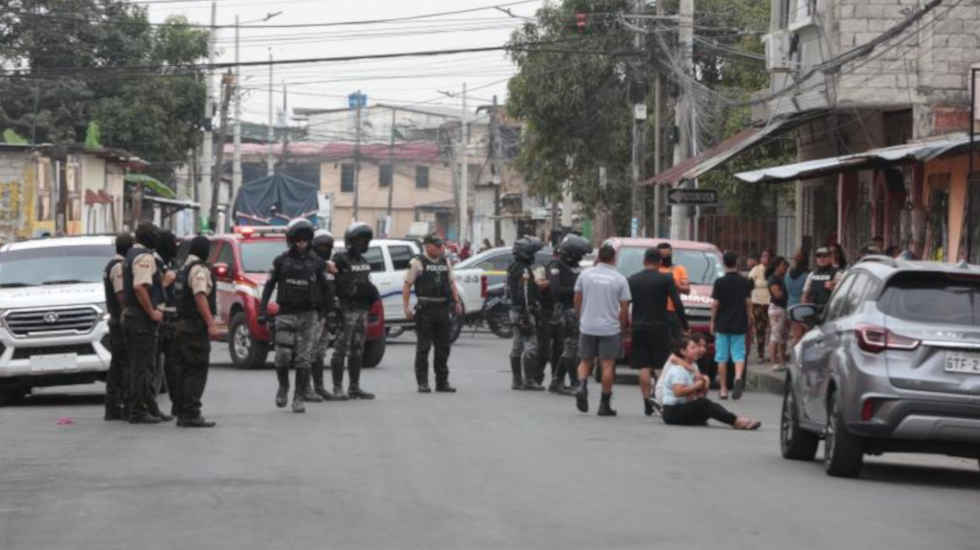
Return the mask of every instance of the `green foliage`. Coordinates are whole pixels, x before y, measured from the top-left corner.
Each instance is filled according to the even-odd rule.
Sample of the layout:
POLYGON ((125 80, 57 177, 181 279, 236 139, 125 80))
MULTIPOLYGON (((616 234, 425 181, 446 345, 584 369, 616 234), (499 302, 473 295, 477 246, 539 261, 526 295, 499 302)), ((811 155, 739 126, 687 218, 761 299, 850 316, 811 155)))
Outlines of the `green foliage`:
POLYGON ((166 178, 174 161, 181 161, 197 142, 205 98, 201 72, 192 66, 207 54, 207 33, 190 26, 183 17, 170 18, 161 26, 150 25, 145 8, 121 0, 0 0, 0 65, 29 71, 27 76, 0 79, 0 123, 32 138, 37 143, 73 144, 88 141, 90 121, 97 125, 101 145, 125 149, 163 167, 156 172, 166 178))
POLYGON ((19 135, 13 130, 8 128, 3 131, 3 143, 7 144, 16 145, 24 145, 28 144, 28 140, 19 135))
POLYGON ((101 142, 101 133, 100 128, 97 122, 93 121, 90 122, 86 131, 86 136, 84 145, 86 149, 99 149, 102 147, 101 142))

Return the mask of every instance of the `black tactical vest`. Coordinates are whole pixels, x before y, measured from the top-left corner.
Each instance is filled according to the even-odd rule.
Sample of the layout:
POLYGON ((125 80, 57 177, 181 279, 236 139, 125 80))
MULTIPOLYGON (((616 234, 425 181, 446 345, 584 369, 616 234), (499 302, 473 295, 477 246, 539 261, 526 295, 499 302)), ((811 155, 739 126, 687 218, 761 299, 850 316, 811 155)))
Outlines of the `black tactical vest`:
POLYGON ((121 309, 111 279, 111 272, 113 268, 126 260, 123 258, 113 258, 108 263, 104 271, 103 279, 106 307, 112 321, 119 321, 121 314, 121 309))
POLYGON ((418 298, 422 299, 447 301, 452 296, 451 283, 449 277, 449 266, 444 257, 434 262, 423 254, 416 257, 422 264, 422 271, 418 276, 415 282, 415 291, 418 298))
MULTIPOLYGON (((137 310, 138 313, 145 315, 143 309, 135 295, 133 281, 133 263, 137 257, 143 254, 148 254, 152 255, 153 251, 143 247, 138 247, 134 246, 127 253, 123 266, 123 271, 124 287, 127 307, 137 310)), ((151 305, 155 308, 164 302, 164 291, 162 283, 162 274, 158 264, 157 269, 152 278, 152 283, 149 290, 151 305)))
MULTIPOLYGON (((200 265, 207 268, 206 261, 198 260, 185 266, 179 271, 173 286, 178 318, 188 320, 203 320, 196 306, 195 295, 190 285, 190 272, 196 266, 200 265)), ((215 286, 212 280, 212 286, 211 291, 207 297, 210 311, 213 316, 216 311, 216 298, 215 286)))
MULTIPOLYGON (((170 287, 163 287, 163 296, 165 305, 171 308, 175 308, 177 304, 173 283, 170 287)), ((155 255, 156 264, 158 273, 163 274, 168 271, 168 267, 161 258, 155 255)))
POLYGON ((549 286, 554 297, 558 303, 565 307, 572 307, 574 302, 574 287, 581 270, 579 266, 570 266, 559 260, 550 262, 547 268, 547 273, 549 282, 549 286))
POLYGON ((829 301, 832 291, 826 288, 826 283, 833 280, 837 273, 837 269, 832 267, 819 268, 810 275, 811 279, 809 291, 810 300, 816 305, 823 306, 829 301))
POLYGON ((371 304, 364 304, 369 293, 371 266, 362 256, 355 257, 346 252, 335 255, 334 262, 338 271, 335 277, 337 294, 341 301, 346 304, 356 303, 369 306, 371 304))
POLYGON ((316 308, 316 302, 319 297, 317 287, 317 271, 319 266, 317 262, 307 254, 298 254, 288 251, 278 258, 277 302, 280 306, 289 311, 309 311, 316 308))

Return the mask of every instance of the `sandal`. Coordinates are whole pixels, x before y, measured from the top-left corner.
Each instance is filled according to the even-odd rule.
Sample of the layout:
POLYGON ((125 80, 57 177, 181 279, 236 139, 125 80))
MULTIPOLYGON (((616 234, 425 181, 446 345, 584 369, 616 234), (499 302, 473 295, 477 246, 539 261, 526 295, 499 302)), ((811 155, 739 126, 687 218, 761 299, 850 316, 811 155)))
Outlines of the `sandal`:
POLYGON ((761 427, 761 422, 757 420, 739 417, 733 426, 734 429, 739 430, 748 430, 746 431, 756 430, 761 427))
POLYGON ((720 392, 719 395, 719 399, 722 400, 727 400, 728 398, 728 394, 727 392, 723 393, 720 392))

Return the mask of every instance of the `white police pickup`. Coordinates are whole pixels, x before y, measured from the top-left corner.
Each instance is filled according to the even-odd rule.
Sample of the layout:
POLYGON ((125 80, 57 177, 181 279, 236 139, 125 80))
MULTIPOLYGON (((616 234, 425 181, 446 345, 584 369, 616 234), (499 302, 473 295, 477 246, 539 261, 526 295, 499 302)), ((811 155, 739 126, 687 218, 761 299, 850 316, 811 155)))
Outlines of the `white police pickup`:
POLYGON ((85 384, 104 379, 111 359, 102 275, 105 265, 115 252, 113 236, 83 236, 32 240, 8 244, 0 248, 0 403, 22 397, 35 387, 85 384))

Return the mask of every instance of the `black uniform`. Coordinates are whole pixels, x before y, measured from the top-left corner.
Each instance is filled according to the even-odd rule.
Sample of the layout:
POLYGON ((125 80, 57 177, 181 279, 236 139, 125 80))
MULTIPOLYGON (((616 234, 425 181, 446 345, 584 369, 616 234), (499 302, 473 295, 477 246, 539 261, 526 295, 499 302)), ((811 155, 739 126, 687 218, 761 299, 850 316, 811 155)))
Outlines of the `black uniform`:
POLYGON ((821 308, 828 302, 833 290, 826 288, 826 283, 834 280, 837 274, 838 270, 832 266, 819 267, 810 274, 809 299, 815 305, 821 308))
POLYGON ((342 311, 342 325, 339 331, 331 361, 331 371, 336 395, 343 395, 343 375, 346 358, 349 377, 349 389, 348 393, 351 398, 364 398, 369 399, 374 396, 360 390, 360 378, 365 335, 368 312, 371 306, 378 298, 378 289, 370 282, 370 265, 361 254, 349 250, 334 255, 333 261, 337 270, 335 277, 335 289, 342 311))
POLYGON ((452 291, 451 268, 444 257, 433 260, 422 254, 416 257, 422 268, 414 282, 415 291, 418 301, 415 316, 415 324, 417 335, 415 362, 416 379, 420 390, 424 391, 428 390, 428 356, 430 348, 434 345, 434 368, 437 391, 446 391, 450 387, 448 381, 448 358, 450 351, 450 309, 454 303, 452 291))
POLYGON ((507 291, 511 306, 510 319, 514 329, 513 343, 510 355, 514 389, 543 389, 536 383, 538 364, 537 336, 535 328, 535 310, 539 302, 539 291, 534 281, 530 262, 524 259, 517 258, 508 268, 507 277, 507 291))
MULTIPOLYGON (((207 380, 211 347, 206 323, 198 309, 190 278, 195 267, 209 268, 205 260, 196 259, 187 262, 179 272, 174 287, 176 306, 175 342, 180 342, 174 347, 176 370, 175 382, 170 387, 171 396, 178 396, 176 413, 181 425, 201 421, 201 400, 207 380)), ((210 291, 207 295, 208 305, 212 316, 216 310, 214 284, 211 280, 210 291)))
POLYGON ((552 385, 557 386, 563 383, 563 374, 567 373, 572 387, 577 386, 578 380, 577 373, 578 357, 579 322, 574 306, 574 286, 582 269, 577 265, 571 265, 560 259, 551 261, 547 267, 550 288, 555 297, 553 319, 557 326, 557 334, 556 339, 560 347, 560 363, 557 383, 553 380, 552 385))
MULTIPOLYGON (((177 300, 175 294, 174 284, 163 288, 164 302, 163 312, 164 316, 159 329, 157 362, 155 367, 153 387, 155 396, 163 390, 164 381, 171 401, 171 415, 178 416, 179 412, 181 395, 177 377, 176 359, 179 345, 176 336, 177 312, 177 300)), ((157 256, 157 271, 162 274, 172 269, 173 265, 157 256)), ((151 411, 158 416, 163 416, 158 409, 151 411)))
POLYGON ((124 412, 126 403, 127 363, 125 340, 121 322, 122 312, 111 279, 111 273, 114 267, 122 264, 126 258, 117 254, 105 267, 103 278, 106 306, 109 317, 108 325, 109 329, 111 360, 106 382, 105 415, 106 420, 120 419, 125 416, 124 412))
MULTIPOLYGON (((151 415, 151 408, 156 409, 152 375, 154 371, 158 346, 158 323, 151 319, 140 304, 134 291, 133 264, 137 257, 146 254, 153 255, 153 251, 137 243, 127 253, 124 265, 124 284, 126 300, 126 308, 123 314, 123 324, 125 335, 125 343, 129 359, 129 409, 132 420, 138 421, 151 415)), ((148 290, 152 307, 156 308, 164 302, 164 291, 161 272, 158 268, 154 273, 148 290)))
MULTIPOLYGON (((542 384, 545 376, 546 365, 550 362, 552 366, 552 377, 556 378, 561 352, 561 343, 559 331, 560 326, 556 321, 553 314, 555 306, 555 300, 554 293, 550 285, 545 287, 538 287, 538 302, 534 310, 535 318, 534 322, 537 335, 538 367, 536 374, 536 380, 538 384, 542 384)), ((531 271, 543 270, 544 278, 548 279, 545 267, 535 267, 531 271)))

